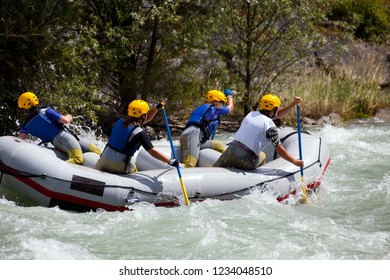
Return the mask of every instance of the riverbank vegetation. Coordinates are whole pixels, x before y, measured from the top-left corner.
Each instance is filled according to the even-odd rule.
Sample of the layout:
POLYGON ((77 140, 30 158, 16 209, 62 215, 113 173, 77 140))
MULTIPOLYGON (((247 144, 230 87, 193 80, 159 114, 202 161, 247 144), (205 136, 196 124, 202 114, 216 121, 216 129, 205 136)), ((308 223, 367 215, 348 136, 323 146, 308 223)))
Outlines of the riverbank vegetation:
MULTIPOLYGON (((382 56, 373 50, 358 45, 360 55, 348 58, 348 63, 340 63, 334 66, 330 69, 317 69, 313 71, 308 71, 298 77, 286 90, 286 100, 292 100, 293 96, 301 96, 304 101, 301 106, 302 114, 311 118, 317 119, 334 112, 339 114, 346 120, 357 118, 366 118, 374 115, 377 109, 390 106, 390 92, 388 89, 388 82, 389 74, 386 59, 377 59, 382 56)), ((293 122, 294 116, 290 116, 288 121, 293 122)))
MULTIPOLYGON (((165 99, 168 116, 184 122, 196 105, 200 105, 206 92, 214 88, 222 90, 230 86, 235 92, 235 110, 229 119, 240 120, 248 112, 256 107, 258 100, 263 93, 276 92, 286 104, 296 95, 303 96, 302 115, 315 119, 334 112, 346 119, 371 116, 378 108, 389 106, 389 63, 390 5, 388 0, 278 0, 229 1, 225 0, 171 1, 157 0, 141 1, 131 0, 56 0, 52 1, 30 0, 4 0, 0 10, 0 99, 1 135, 14 133, 23 114, 17 107, 17 98, 23 91, 34 91, 43 104, 50 105, 61 111, 73 114, 78 124, 108 133, 114 120, 125 113, 128 103, 135 98, 147 100, 151 105, 165 99)), ((291 114, 285 122, 293 122, 295 117, 291 114)))

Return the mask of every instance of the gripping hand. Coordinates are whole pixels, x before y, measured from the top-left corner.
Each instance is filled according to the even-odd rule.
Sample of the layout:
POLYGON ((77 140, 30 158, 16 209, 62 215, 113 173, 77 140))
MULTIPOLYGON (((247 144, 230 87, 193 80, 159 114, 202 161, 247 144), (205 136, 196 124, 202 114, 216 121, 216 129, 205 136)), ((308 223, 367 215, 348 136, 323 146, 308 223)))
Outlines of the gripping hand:
POLYGON ((172 166, 177 167, 179 166, 179 161, 176 159, 170 159, 168 162, 168 164, 172 166))
POLYGON ((226 97, 231 96, 232 98, 234 94, 233 94, 232 90, 228 89, 225 89, 224 93, 226 97))
POLYGON ((163 107, 164 105, 165 107, 165 102, 164 101, 160 101, 155 107, 157 108, 155 109, 159 109, 163 107))

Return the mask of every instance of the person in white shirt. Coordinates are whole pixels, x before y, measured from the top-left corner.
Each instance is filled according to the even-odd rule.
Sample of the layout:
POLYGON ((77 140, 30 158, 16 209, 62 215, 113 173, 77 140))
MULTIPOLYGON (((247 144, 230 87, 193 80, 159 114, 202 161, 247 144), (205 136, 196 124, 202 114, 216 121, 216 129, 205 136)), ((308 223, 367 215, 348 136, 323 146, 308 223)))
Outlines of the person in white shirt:
POLYGON ((301 97, 295 97, 293 102, 278 112, 281 102, 279 98, 273 94, 266 94, 259 100, 259 110, 250 112, 243 120, 238 130, 234 136, 234 140, 230 143, 228 147, 214 164, 213 167, 232 167, 247 170, 253 170, 266 162, 265 153, 260 150, 271 142, 279 156, 297 166, 304 167, 304 161, 294 158, 291 154, 286 151, 281 142, 279 136, 279 131, 272 118, 279 118, 286 114, 288 110, 301 102, 301 97))

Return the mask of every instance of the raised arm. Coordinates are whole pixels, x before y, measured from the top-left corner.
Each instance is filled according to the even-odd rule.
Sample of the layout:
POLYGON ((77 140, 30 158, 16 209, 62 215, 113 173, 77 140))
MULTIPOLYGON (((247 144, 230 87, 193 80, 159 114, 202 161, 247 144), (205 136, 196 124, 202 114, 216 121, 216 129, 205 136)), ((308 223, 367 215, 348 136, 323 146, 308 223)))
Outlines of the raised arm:
POLYGON ((224 93, 226 95, 227 99, 227 105, 226 105, 229 109, 229 113, 231 113, 232 112, 234 108, 233 93, 230 89, 226 89, 224 93))
POLYGON ((302 100, 302 98, 296 96, 292 102, 288 105, 281 109, 280 108, 276 114, 276 117, 279 119, 286 115, 289 111, 291 109, 295 106, 299 104, 302 100))
POLYGON ((147 116, 144 122, 145 123, 146 123, 152 120, 155 116, 160 108, 165 105, 165 102, 164 101, 160 101, 157 105, 148 111, 147 116))

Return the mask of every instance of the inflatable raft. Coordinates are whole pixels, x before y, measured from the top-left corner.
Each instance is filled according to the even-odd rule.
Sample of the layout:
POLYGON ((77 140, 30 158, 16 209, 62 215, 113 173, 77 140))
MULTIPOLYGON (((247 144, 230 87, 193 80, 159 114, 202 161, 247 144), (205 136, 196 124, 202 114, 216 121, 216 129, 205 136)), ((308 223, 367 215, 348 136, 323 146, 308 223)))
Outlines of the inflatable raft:
MULTIPOLYGON (((31 206, 58 207, 62 209, 77 211, 87 211, 101 209, 109 211, 120 211, 131 210, 133 204, 144 202, 167 207, 184 204, 183 191, 176 169, 153 158, 145 151, 141 149, 134 158, 139 172, 123 175, 113 174, 99 171, 92 168, 99 156, 92 153, 84 153, 84 166, 66 163, 67 156, 53 148, 41 146, 12 136, 2 136, 0 140, 0 195, 23 206, 31 206)), ((230 168, 211 167, 220 154, 213 150, 204 148, 201 152, 197 168, 180 168, 182 177, 188 197, 191 202, 197 202, 209 199, 230 200, 240 198, 256 190, 270 193, 279 201, 284 201, 289 198, 300 195, 301 185, 301 176, 299 168, 281 158, 277 158, 273 147, 268 147, 264 150, 267 155, 268 162, 255 170, 247 171, 230 168)), ((304 173, 305 184, 309 191, 316 191, 330 162, 330 153, 326 144, 318 137, 305 132, 301 135, 302 157, 305 162, 304 173)), ((297 132, 292 130, 281 130, 282 145, 294 156, 298 158, 299 153, 297 132)), ((156 147, 170 156, 170 147, 156 147)), ((179 159, 181 155, 176 147, 176 154, 179 159)))

